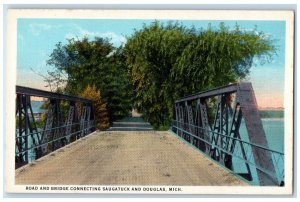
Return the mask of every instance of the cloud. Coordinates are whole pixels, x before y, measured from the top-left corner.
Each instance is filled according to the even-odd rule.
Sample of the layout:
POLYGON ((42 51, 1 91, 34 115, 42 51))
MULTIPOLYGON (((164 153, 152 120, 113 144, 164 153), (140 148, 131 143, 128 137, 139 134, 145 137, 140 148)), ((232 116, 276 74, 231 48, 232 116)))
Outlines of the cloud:
POLYGON ((125 44, 127 40, 126 39, 124 36, 118 35, 116 33, 112 32, 107 32, 100 34, 100 37, 105 38, 107 38, 111 40, 111 43, 116 44, 116 43, 125 44))
MULTIPOLYGON (((252 33, 258 36, 260 36, 261 39, 266 40, 270 39, 272 37, 271 33, 265 32, 267 33, 261 33, 255 28, 240 28, 240 31, 250 33, 252 33)), ((233 31, 237 30, 235 28, 231 28, 230 30, 229 28, 229 31, 233 31)))
POLYGON ((74 34, 68 33, 65 35, 65 39, 69 39, 76 38, 76 36, 74 34))
POLYGON ((96 32, 90 31, 79 26, 75 24, 73 24, 73 26, 77 31, 80 34, 76 35, 72 33, 70 33, 65 34, 65 39, 77 38, 81 39, 86 36, 90 38, 98 37, 107 38, 111 41, 110 42, 117 46, 125 44, 127 40, 126 39, 124 36, 116 34, 117 33, 109 31, 105 32, 96 32))
POLYGON ((30 32, 35 36, 41 35, 40 34, 41 32, 46 31, 51 29, 51 26, 46 24, 30 24, 29 27, 29 32, 30 32))
POLYGON ((38 36, 43 32, 48 31, 53 29, 57 29, 61 27, 61 25, 53 25, 38 23, 34 23, 29 25, 29 32, 33 34, 34 36, 38 36))

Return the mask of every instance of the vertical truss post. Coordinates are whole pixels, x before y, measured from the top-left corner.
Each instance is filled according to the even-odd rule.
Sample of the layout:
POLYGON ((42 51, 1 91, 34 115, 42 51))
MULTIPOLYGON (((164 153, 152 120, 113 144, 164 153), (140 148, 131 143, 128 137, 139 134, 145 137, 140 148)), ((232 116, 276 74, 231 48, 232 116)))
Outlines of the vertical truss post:
POLYGON ((24 148, 26 152, 25 153, 25 163, 28 163, 28 156, 29 158, 28 149, 28 130, 29 128, 28 119, 27 102, 27 96, 22 96, 22 104, 24 111, 24 122, 25 124, 24 129, 25 133, 24 144, 25 147, 24 148))
POLYGON ((90 104, 91 116, 90 114, 91 118, 90 116, 91 123, 91 127, 90 132, 94 132, 96 129, 96 123, 94 109, 93 102, 91 102, 90 104))
POLYGON ((214 122, 213 131, 217 132, 216 133, 215 135, 212 135, 212 143, 216 145, 218 145, 214 148, 213 153, 213 158, 218 161, 223 165, 226 165, 225 161, 231 161, 231 157, 222 150, 225 149, 226 145, 226 139, 229 135, 228 130, 228 121, 229 123, 228 110, 227 97, 229 95, 223 94, 218 97, 218 101, 217 110, 214 122))
POLYGON ((187 124, 187 120, 186 107, 184 106, 184 102, 182 106, 181 105, 182 115, 182 127, 184 131, 182 131, 183 138, 186 140, 187 140, 187 135, 185 131, 189 130, 186 128, 188 127, 187 124))
MULTIPOLYGON (((232 122, 230 127, 229 136, 231 136, 236 139, 232 139, 231 138, 231 142, 228 138, 226 141, 226 150, 230 151, 230 153, 234 153, 234 152, 236 145, 237 139, 240 140, 241 138, 239 132, 240 127, 242 119, 242 112, 240 108, 240 104, 238 102, 235 104, 234 111, 233 113, 231 109, 232 117, 232 122)), ((248 161, 246 152, 245 151, 244 144, 240 141, 238 141, 242 154, 244 161, 245 159, 245 164, 247 172, 245 173, 239 173, 239 175, 240 175, 247 179, 251 181, 253 179, 252 177, 252 173, 249 164, 246 162, 248 161)), ((228 163, 227 167, 229 168, 232 166, 232 162, 228 162, 227 165, 228 163)), ((225 165, 226 167, 226 163, 225 161, 225 165)))
MULTIPOLYGON (((197 127, 195 131, 196 136, 201 137, 199 138, 204 139, 204 131, 200 128, 203 128, 202 121, 200 101, 200 99, 197 99, 196 104, 196 109, 195 124, 197 127)), ((197 146, 201 151, 205 151, 206 149, 205 143, 202 140, 201 142, 198 138, 197 142, 198 142, 197 146)))
MULTIPOLYGON (((179 125, 182 130, 184 127, 184 121, 183 108, 180 104, 179 106, 179 123, 180 121, 179 125)), ((181 129, 179 135, 181 137, 183 137, 183 132, 181 129)))
POLYGON ((219 95, 218 98, 217 108, 216 112, 212 129, 214 131, 211 134, 211 140, 212 146, 210 148, 210 156, 215 160, 219 161, 220 152, 217 146, 215 145, 218 145, 219 135, 221 128, 220 121, 222 117, 221 116, 221 100, 219 95), (214 133, 215 132, 217 133, 214 133))
POLYGON ((87 110, 86 115, 85 131, 85 135, 90 133, 91 129, 90 127, 91 125, 90 120, 91 122, 91 107, 89 104, 86 109, 87 110))
POLYGON ((69 108, 66 121, 65 123, 66 127, 65 133, 66 137, 66 143, 69 143, 71 139, 72 127, 73 122, 75 114, 75 102, 71 101, 70 100, 69 108))
POLYGON ((48 143, 51 139, 53 127, 53 121, 55 114, 56 103, 54 99, 50 99, 49 102, 49 104, 47 114, 46 125, 45 123, 44 127, 41 140, 41 149, 42 155, 44 155, 48 153, 48 143))
MULTIPOLYGON (((199 102, 201 117, 203 131, 202 129, 202 135, 205 141, 210 142, 211 142, 209 134, 209 126, 207 110, 205 100, 200 100, 200 104, 199 102)), ((207 143, 205 143, 205 153, 209 155, 211 146, 207 143)))
POLYGON ((16 107, 17 123, 18 131, 16 131, 16 155, 15 157, 16 167, 18 167, 18 165, 17 164, 22 162, 23 161, 22 154, 17 154, 17 152, 23 151, 22 150, 22 141, 23 143, 22 134, 22 112, 21 99, 21 95, 17 94, 16 101, 16 107))
MULTIPOLYGON (((252 87, 251 83, 240 83, 238 87, 237 96, 240 102, 241 107, 245 121, 249 137, 250 142, 267 147, 268 147, 267 141, 265 133, 263 129, 262 122, 258 113, 256 99, 252 87)), ((258 169, 257 168, 257 173, 259 178, 260 184, 264 186, 273 185, 280 185, 277 179, 273 161, 272 158, 271 152, 266 150, 260 149, 256 147, 252 147, 252 150, 255 162, 258 166, 265 169, 269 171, 269 174, 258 169)))
MULTIPOLYGON (((187 117, 188 128, 187 132, 188 131, 193 134, 194 134, 194 129, 193 116, 193 112, 191 104, 191 102, 188 103, 186 100, 185 105, 187 117)), ((193 136, 189 136, 190 143, 194 144, 194 138, 193 136)))
POLYGON ((86 112, 86 106, 84 105, 81 113, 80 120, 80 130, 81 132, 79 137, 83 137, 85 134, 85 126, 86 112))
POLYGON ((55 99, 55 107, 54 123, 55 130, 54 131, 53 138, 51 139, 55 140, 53 142, 53 150, 55 150, 59 148, 63 145, 63 141, 64 140, 60 139, 63 135, 63 131, 61 127, 63 122, 62 121, 62 113, 60 105, 61 100, 57 99, 55 99))
POLYGON ((16 134, 16 148, 18 153, 16 156, 16 167, 18 167, 28 163, 28 150, 27 152, 28 146, 28 125, 27 116, 28 118, 27 109, 27 99, 25 95, 18 94, 17 97, 17 110, 18 122, 19 126, 18 129, 19 130, 16 134))
MULTIPOLYGON (((220 115, 219 132, 221 135, 218 135, 217 143, 218 147, 223 149, 223 141, 224 137, 223 135, 228 135, 224 129, 224 122, 226 122, 224 115, 225 107, 225 96, 223 93, 220 98, 220 115)), ((222 150, 220 150, 219 153, 219 161, 223 164, 224 164, 223 160, 225 160, 222 158, 224 154, 222 150)))
POLYGON ((80 138, 81 132, 81 115, 83 107, 82 107, 80 103, 75 103, 74 116, 74 122, 79 123, 74 126, 75 127, 75 131, 77 131, 74 137, 76 139, 80 138))
MULTIPOLYGON (((26 121, 28 126, 29 132, 30 136, 29 134, 27 138, 28 140, 28 147, 37 146, 39 141, 40 141, 40 137, 38 132, 36 123, 33 112, 31 104, 30 96, 24 96, 27 98, 25 98, 26 100, 24 104, 26 104, 26 112, 24 113, 28 114, 25 116, 28 118, 24 120, 26 121), (32 141, 30 142, 29 143, 29 138, 32 141), (29 114, 28 112, 29 110, 29 114)), ((34 151, 34 153, 32 153, 32 158, 33 156, 35 160, 36 158, 39 154, 38 148, 35 148, 34 151)))
POLYGON ((179 121, 179 108, 178 104, 175 104, 175 123, 173 123, 173 126, 175 125, 175 128, 173 127, 173 133, 174 131, 177 135, 179 132, 179 130, 177 129, 179 125, 178 123, 179 121))

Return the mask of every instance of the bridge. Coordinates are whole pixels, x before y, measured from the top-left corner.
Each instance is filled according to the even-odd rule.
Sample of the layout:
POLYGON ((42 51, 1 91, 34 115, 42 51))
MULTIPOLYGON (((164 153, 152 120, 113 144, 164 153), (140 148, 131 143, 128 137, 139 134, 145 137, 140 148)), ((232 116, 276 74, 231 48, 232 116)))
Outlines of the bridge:
POLYGON ((284 186, 284 154, 269 148, 265 132, 258 111, 255 97, 251 83, 238 83, 183 97, 174 102, 174 118, 169 131, 155 131, 149 123, 144 122, 141 117, 130 117, 114 122, 111 128, 105 131, 97 131, 95 127, 95 118, 92 101, 78 97, 44 91, 20 86, 16 86, 16 116, 15 175, 16 184, 33 184, 122 185, 211 185, 244 186, 252 185, 269 186, 284 186), (45 106, 47 110, 43 123, 36 123, 31 104, 31 97, 42 97, 47 100, 45 106))

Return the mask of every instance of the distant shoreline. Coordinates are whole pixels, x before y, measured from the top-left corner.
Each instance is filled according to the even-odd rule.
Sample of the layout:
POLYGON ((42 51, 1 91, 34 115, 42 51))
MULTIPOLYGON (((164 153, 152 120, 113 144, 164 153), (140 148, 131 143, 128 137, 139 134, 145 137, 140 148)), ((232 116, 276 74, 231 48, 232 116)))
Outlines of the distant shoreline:
MULTIPOLYGON (((266 108, 262 109, 259 109, 259 113, 261 118, 265 119, 266 118, 284 118, 284 108, 266 108)), ((34 101, 32 100, 33 103, 33 110, 35 113, 42 112, 40 113, 47 111, 44 109, 40 109, 40 106, 45 102, 43 101, 34 101)))
POLYGON ((258 110, 261 111, 284 111, 284 108, 282 107, 258 107, 258 110))
POLYGON ((260 117, 263 118, 284 118, 284 109, 278 110, 280 109, 273 110, 275 109, 270 109, 266 110, 259 110, 260 117))

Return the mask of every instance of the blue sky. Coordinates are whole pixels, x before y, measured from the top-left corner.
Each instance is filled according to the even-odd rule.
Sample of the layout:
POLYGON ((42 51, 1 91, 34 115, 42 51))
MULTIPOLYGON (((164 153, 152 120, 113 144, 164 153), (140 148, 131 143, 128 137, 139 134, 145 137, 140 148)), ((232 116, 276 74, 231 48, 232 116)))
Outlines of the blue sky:
MULTIPOLYGON (((19 19, 17 30, 17 84, 34 88, 45 89, 43 79, 34 73, 31 69, 42 74, 46 74, 47 70, 51 70, 52 66, 47 66, 46 62, 55 46, 58 42, 67 43, 67 38, 88 36, 91 39, 97 36, 110 38, 112 43, 116 46, 126 43, 126 37, 130 36, 134 33, 134 29, 138 30, 142 28, 144 24, 150 24, 154 20, 132 20, 82 19, 19 19)), ((258 64, 251 68, 251 72, 247 80, 252 82, 255 91, 259 106, 264 107, 282 107, 283 103, 284 76, 285 58, 285 21, 203 21, 185 20, 180 22, 187 27, 195 26, 196 29, 207 28, 209 23, 217 27, 220 22, 225 22, 225 25, 234 28, 237 23, 242 30, 251 30, 256 26, 258 31, 262 31, 272 38, 276 40, 275 44, 277 48, 277 55, 274 55, 273 62, 262 65, 258 64)))

